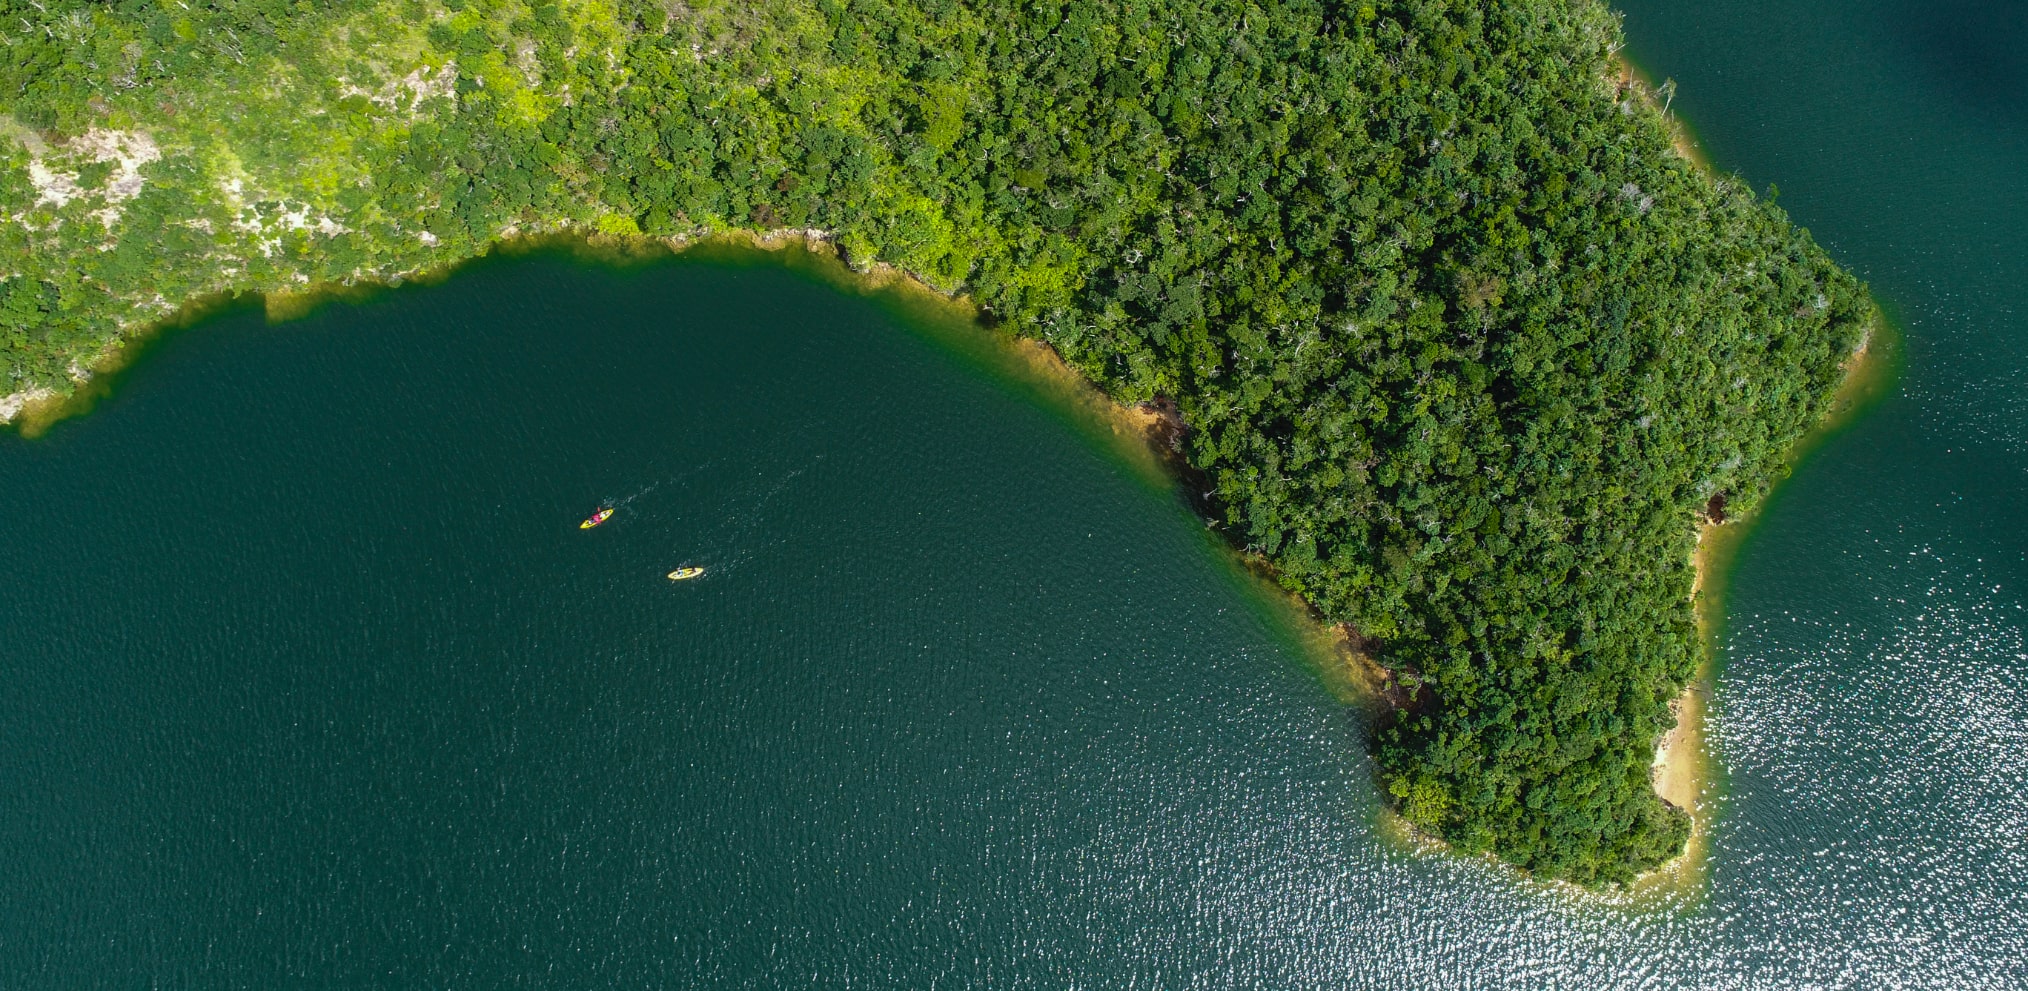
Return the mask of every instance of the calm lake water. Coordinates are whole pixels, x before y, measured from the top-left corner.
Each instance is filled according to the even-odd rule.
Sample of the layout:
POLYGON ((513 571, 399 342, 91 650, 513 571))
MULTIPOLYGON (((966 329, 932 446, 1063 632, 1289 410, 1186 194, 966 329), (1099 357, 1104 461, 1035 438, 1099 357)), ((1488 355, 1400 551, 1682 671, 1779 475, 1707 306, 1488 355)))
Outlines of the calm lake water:
POLYGON ((1905 329, 1906 374, 1891 399, 1813 453, 1742 548, 1731 576, 1711 737, 1727 771, 1701 884, 1617 906, 1522 882, 1484 863, 1413 851, 1386 835, 1355 710, 1337 696, 1282 602, 1245 576, 1146 463, 984 337, 893 297, 852 296, 771 260, 697 257, 614 269, 549 255, 483 262, 437 287, 404 289, 276 326, 237 311, 154 344, 99 408, 32 441, 0 433, 0 988, 2004 988, 2028 985, 2028 638, 2023 632, 2028 344, 2014 303, 2028 262, 2028 51, 2019 7, 1722 1, 1628 5, 1633 54, 1682 86, 1676 101, 1718 162, 1765 186, 1881 292, 1905 329), (575 523, 604 501, 620 512, 590 533, 575 523), (689 584, 661 577, 685 563, 709 569, 689 584))

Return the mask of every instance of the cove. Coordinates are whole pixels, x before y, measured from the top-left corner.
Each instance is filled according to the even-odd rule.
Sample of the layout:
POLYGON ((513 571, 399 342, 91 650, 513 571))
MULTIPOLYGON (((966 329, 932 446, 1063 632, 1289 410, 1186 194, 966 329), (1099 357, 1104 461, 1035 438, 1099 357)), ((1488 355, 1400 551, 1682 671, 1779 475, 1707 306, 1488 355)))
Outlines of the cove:
POLYGON ((0 617, 0 669, 14 689, 0 706, 0 859, 0 971, 9 985, 86 986, 159 979, 219 986, 774 986, 818 974, 890 984, 1132 982, 1236 967, 1264 976, 1314 958, 1302 944, 1234 946, 1263 884, 1323 883, 1375 814, 1356 717, 1319 684, 1285 622, 1178 501, 1074 409, 1046 404, 895 297, 852 299, 775 263, 728 257, 612 268, 541 255, 477 264, 438 287, 401 290, 273 327, 243 310, 169 337, 147 351, 100 407, 33 440, 0 439, 0 556, 16 568, 0 617), (620 511, 596 532, 574 524, 601 502, 620 511), (662 572, 694 561, 708 577, 677 587, 662 572))
MULTIPOLYGON (((978 327, 905 292, 847 293, 809 257, 720 250, 616 267, 552 253, 477 262, 440 284, 327 305, 279 326, 237 309, 150 345, 98 407, 31 440, 0 434, 0 555, 11 575, 0 609, 0 863, 0 983, 11 986, 472 987, 1076 986, 1246 988, 1491 985, 1698 986, 1747 966, 1782 975, 1763 947, 1796 919, 1780 900, 1742 899, 1738 861, 1816 863, 1801 841, 1742 851, 1722 832, 1712 888, 1672 889, 1615 904, 1402 843, 1379 811, 1361 718, 1328 677, 1286 601, 1250 577, 1132 443, 978 327), (575 523, 602 502, 619 513, 596 532, 575 523), (694 562, 707 577, 676 586, 662 573, 694 562)), ((1813 917, 1832 932, 1869 909, 1813 917)))

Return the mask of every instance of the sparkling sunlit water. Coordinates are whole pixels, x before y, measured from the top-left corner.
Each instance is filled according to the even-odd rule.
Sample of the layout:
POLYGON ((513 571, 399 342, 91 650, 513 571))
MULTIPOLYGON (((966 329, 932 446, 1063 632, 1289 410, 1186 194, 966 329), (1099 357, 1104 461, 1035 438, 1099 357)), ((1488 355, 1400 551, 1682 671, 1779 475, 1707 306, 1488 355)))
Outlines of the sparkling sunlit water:
POLYGON ((2028 984, 2027 416, 2019 284, 2028 267, 2028 115, 2016 4, 1630 3, 1632 53, 1677 95, 1714 159, 1765 186, 1873 284, 1905 329, 1906 373, 1886 403, 1819 449, 1773 502, 1732 569, 1710 734, 1726 772, 1698 893, 1625 907, 1584 899, 1386 838, 1355 713, 1332 694, 1281 604, 1252 584, 1160 481, 1047 388, 902 303, 851 297, 769 262, 687 260, 613 270, 549 256, 481 264, 434 288, 403 290, 278 326, 235 312, 154 345, 100 408, 33 441, 0 438, 0 987, 463 988, 2011 988, 2028 984), (586 534, 574 523, 604 499, 621 507, 612 525, 586 534), (660 577, 682 563, 711 569, 684 586, 660 577))

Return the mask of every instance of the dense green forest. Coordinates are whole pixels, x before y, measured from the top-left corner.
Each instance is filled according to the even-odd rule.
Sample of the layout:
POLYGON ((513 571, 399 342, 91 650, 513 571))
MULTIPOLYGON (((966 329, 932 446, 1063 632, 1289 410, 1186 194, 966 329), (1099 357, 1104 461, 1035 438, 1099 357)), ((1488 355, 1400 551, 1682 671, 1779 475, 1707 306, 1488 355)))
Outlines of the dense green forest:
POLYGON ((1181 454, 1206 481, 1225 528, 1330 619, 1352 624, 1407 687, 1376 740, 1380 782, 1409 821, 1467 851, 1488 851, 1538 874, 1592 884, 1623 880, 1676 854, 1689 827, 1649 786, 1654 744, 1698 658, 1689 565, 1698 511, 1715 495, 1748 509, 1785 469, 1784 455, 1820 415, 1871 315, 1865 291, 1768 202, 1674 154, 1664 116, 1618 79, 1616 17, 1592 0, 345 0, 0 0, 0 394, 66 389, 77 366, 195 295, 397 275, 480 253, 506 233, 563 230, 662 236, 783 228, 826 229, 855 263, 889 262, 977 301, 996 322, 1046 342, 1121 401, 1172 398, 1189 426, 1181 454))

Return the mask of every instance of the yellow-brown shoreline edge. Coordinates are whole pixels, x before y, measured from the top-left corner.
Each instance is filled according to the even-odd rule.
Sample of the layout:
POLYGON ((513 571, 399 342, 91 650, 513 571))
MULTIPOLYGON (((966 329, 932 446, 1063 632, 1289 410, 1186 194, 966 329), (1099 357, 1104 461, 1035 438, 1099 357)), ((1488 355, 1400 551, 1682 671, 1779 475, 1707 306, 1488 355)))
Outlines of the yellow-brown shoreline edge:
MULTIPOLYGON (((934 308, 946 319, 978 326, 979 310, 968 296, 939 289, 912 272, 884 263, 864 264, 847 257, 828 231, 712 229, 673 237, 617 237, 575 225, 505 234, 478 255, 395 275, 273 293, 217 294, 192 300, 169 315, 129 331, 97 357, 73 394, 31 398, 14 420, 24 437, 33 439, 63 419, 88 411, 149 342, 227 310, 258 301, 270 323, 300 319, 330 301, 360 301, 405 284, 438 284, 460 268, 492 256, 559 250, 602 264, 630 265, 686 254, 705 256, 728 251, 782 253, 788 265, 835 288, 863 295, 891 292, 934 308)), ((1678 723, 1658 744, 1655 780, 1658 794, 1692 814, 1692 833, 1682 854, 1620 888, 1597 891, 1558 882, 1536 882, 1598 900, 1647 903, 1659 897, 1677 899, 1700 888, 1710 829, 1707 804, 1715 766, 1705 735, 1705 698, 1712 685, 1725 571, 1750 528, 1751 519, 1701 527, 1694 553, 1696 610, 1705 654, 1698 673, 1673 704, 1678 723)), ((1006 333, 998 336, 1009 355, 1027 366, 1030 382, 1107 424, 1135 469, 1169 480, 1155 442, 1166 425, 1165 414, 1147 406, 1116 403, 1042 342, 1006 333)), ((1325 622, 1301 599, 1279 588, 1266 561, 1230 549, 1236 561, 1274 594, 1294 603, 1291 620, 1305 625, 1299 634, 1330 689, 1377 716, 1388 673, 1356 645, 1346 627, 1325 622)), ((1882 395, 1892 381, 1898 334, 1876 310, 1875 324, 1846 363, 1846 375, 1825 417, 1794 449, 1793 466, 1882 395)), ((1446 846, 1383 808, 1383 833, 1422 850, 1445 850, 1446 846)), ((1651 93, 1630 64, 1621 62, 1622 83, 1651 98, 1651 93)), ((1677 150, 1704 168, 1684 137, 1677 150)))

